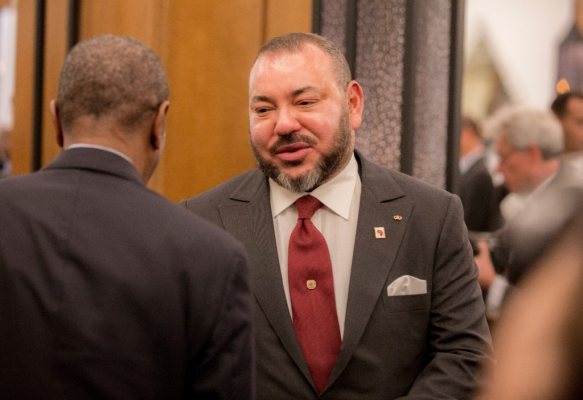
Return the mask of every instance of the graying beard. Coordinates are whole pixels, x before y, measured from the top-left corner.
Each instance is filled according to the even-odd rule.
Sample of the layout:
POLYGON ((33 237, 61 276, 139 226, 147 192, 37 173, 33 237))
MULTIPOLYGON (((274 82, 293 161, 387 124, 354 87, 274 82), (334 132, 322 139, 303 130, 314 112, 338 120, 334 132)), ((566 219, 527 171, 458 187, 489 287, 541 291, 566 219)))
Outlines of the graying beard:
POLYGON ((293 192, 300 193, 307 192, 315 188, 318 183, 320 183, 321 173, 321 169, 317 166, 314 170, 310 171, 305 175, 294 179, 283 173, 279 172, 274 180, 281 186, 288 190, 293 192))

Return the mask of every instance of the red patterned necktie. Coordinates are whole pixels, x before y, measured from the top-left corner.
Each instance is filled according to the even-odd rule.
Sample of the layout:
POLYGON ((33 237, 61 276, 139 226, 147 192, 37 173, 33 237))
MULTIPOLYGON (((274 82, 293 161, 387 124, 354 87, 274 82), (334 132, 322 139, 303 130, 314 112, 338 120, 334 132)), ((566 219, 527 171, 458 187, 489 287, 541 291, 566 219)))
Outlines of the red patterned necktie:
POLYGON ((341 339, 335 301, 333 277, 330 255, 325 239, 311 221, 312 215, 323 205, 319 200, 311 196, 305 196, 300 198, 295 202, 298 213, 298 221, 290 237, 288 261, 288 276, 294 328, 301 348, 318 392, 322 392, 325 387, 339 353, 341 345, 341 339))

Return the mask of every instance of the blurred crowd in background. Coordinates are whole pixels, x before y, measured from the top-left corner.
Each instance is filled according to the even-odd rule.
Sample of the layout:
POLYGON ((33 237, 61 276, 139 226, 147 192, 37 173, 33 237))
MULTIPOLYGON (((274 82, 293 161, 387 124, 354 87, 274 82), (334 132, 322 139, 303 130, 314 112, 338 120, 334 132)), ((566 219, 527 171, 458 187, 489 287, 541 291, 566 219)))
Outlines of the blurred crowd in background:
POLYGON ((493 335, 496 366, 487 366, 488 382, 482 395, 489 399, 583 399, 583 386, 579 383, 583 373, 583 320, 580 308, 583 284, 583 141, 583 93, 570 91, 557 96, 549 110, 541 110, 509 107, 501 109, 479 124, 466 117, 463 122, 460 144, 460 196, 464 205, 465 217, 479 270, 479 282, 483 291, 487 316, 493 335))

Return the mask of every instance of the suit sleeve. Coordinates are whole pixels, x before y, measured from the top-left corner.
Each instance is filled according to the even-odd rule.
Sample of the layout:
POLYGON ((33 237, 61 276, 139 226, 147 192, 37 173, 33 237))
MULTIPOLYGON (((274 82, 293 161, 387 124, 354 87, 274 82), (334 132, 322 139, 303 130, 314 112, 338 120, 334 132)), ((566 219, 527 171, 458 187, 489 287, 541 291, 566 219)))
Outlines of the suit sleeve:
POLYGON ((200 399, 255 399, 255 373, 253 315, 253 306, 247 261, 242 249, 238 249, 232 258, 232 265, 231 272, 226 285, 217 321, 201 358, 195 362, 193 367, 189 369, 191 376, 192 392, 186 397, 200 399))
POLYGON ((452 196, 444 220, 435 256, 434 271, 432 287, 432 302, 428 332, 427 365, 418 376, 408 394, 407 399, 470 399, 479 382, 479 369, 491 352, 491 342, 489 330, 485 318, 485 307, 477 280, 478 270, 473 260, 472 253, 463 219, 463 213, 460 200, 457 196, 452 196))

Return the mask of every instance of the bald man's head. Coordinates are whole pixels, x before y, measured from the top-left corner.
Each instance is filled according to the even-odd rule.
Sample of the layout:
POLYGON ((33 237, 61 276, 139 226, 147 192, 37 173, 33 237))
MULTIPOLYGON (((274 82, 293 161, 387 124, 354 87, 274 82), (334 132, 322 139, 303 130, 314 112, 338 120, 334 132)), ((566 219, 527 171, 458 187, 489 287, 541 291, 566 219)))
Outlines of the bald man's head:
POLYGON ((65 58, 60 77, 57 104, 64 134, 70 132, 78 118, 84 116, 91 116, 97 119, 104 117, 112 117, 120 127, 132 131, 138 128, 156 114, 158 107, 169 97, 169 88, 168 81, 161 62, 154 52, 141 42, 129 37, 109 35, 102 35, 85 40, 76 45, 65 58))

